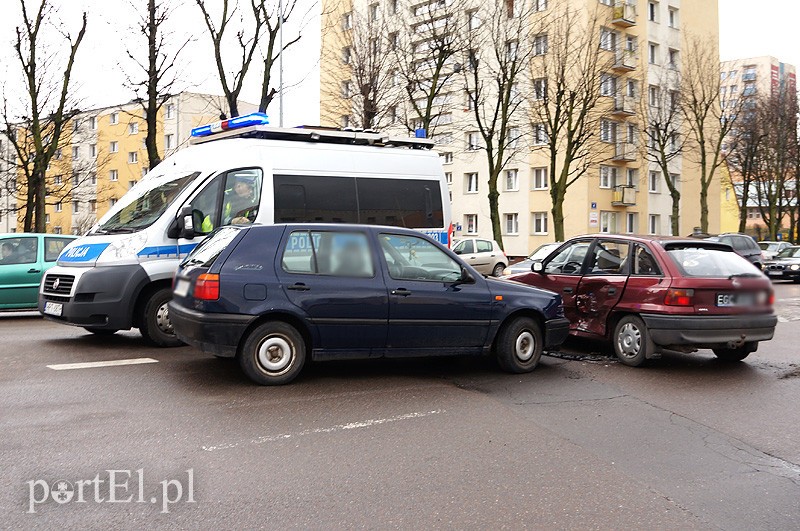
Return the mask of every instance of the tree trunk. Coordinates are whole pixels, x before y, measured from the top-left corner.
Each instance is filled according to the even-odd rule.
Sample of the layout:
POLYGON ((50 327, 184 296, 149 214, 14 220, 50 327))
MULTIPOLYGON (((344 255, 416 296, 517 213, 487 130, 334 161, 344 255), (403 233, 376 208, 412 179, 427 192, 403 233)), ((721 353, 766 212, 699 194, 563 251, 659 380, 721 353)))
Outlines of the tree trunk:
POLYGON ((35 200, 34 231, 42 233, 46 231, 46 226, 45 222, 46 218, 45 210, 46 204, 46 190, 45 171, 40 169, 36 178, 37 184, 35 191, 35 200))
POLYGON ((145 142, 148 158, 148 169, 154 169, 161 161, 157 145, 157 130, 158 90, 158 70, 157 39, 158 25, 156 19, 156 7, 155 0, 148 0, 148 68, 147 105, 145 109, 145 116, 147 131, 145 142))
POLYGON ((559 242, 565 241, 565 239, 563 205, 565 194, 558 186, 552 186, 551 191, 552 207, 551 211, 553 220, 554 241, 559 242))
POLYGON ((492 226, 493 238, 499 244, 500 248, 504 250, 504 245, 502 235, 502 226, 499 211, 499 200, 500 194, 498 190, 497 182, 500 171, 500 167, 499 166, 491 170, 489 178, 489 192, 488 196, 490 209, 490 217, 492 226))
POLYGON ((701 210, 700 223, 701 231, 704 233, 708 233, 709 222, 708 219, 709 215, 708 202, 708 189, 711 181, 711 177, 707 182, 701 183, 700 200, 701 210))
POLYGON ((672 207, 671 231, 673 236, 680 236, 680 203, 681 195, 678 190, 671 191, 672 207))
MULTIPOLYGON (((743 184, 742 193, 742 197, 741 202, 739 206, 739 223, 738 232, 745 233, 746 229, 747 217, 747 199, 749 195, 749 186, 748 178, 745 178, 743 184)), ((734 189, 734 196, 735 194, 735 187, 734 189)))

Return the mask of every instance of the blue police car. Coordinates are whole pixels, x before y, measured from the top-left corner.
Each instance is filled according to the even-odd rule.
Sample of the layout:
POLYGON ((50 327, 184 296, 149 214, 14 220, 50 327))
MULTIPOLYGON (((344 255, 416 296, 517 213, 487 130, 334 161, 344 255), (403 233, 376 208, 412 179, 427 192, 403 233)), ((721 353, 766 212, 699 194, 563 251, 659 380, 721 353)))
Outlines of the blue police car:
POLYGON ((235 357, 250 380, 263 385, 287 384, 298 375, 307 359, 326 360, 365 358, 495 354, 502 369, 519 374, 535 369, 544 349, 559 346, 569 333, 559 294, 512 282, 483 277, 452 252, 425 235, 410 229, 356 225, 284 224, 270 226, 235 226, 220 228, 209 236, 181 263, 175 277, 169 312, 178 339, 219 357, 235 357))

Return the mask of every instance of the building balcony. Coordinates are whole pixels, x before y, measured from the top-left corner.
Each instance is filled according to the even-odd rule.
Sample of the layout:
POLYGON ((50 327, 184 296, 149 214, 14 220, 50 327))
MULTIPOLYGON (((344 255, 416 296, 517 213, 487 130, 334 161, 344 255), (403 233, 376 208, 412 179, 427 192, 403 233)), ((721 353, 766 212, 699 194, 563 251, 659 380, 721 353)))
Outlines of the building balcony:
POLYGON ((636 191, 635 187, 628 185, 619 185, 614 187, 613 191, 612 204, 614 206, 621 206, 625 207, 632 206, 636 206, 636 191))
POLYGON ((636 7, 635 3, 629 0, 617 0, 613 8, 612 24, 622 27, 630 27, 636 25, 636 7))
POLYGON ((625 94, 618 94, 614 99, 614 105, 611 114, 617 116, 631 116, 636 114, 635 98, 625 94))
POLYGON ((757 76, 758 75, 754 72, 750 72, 746 73, 742 73, 742 81, 752 81, 756 80, 757 76))
POLYGON ((617 142, 615 145, 615 154, 613 158, 614 161, 621 161, 626 162, 635 161, 637 157, 637 152, 635 144, 631 142, 617 142))
POLYGON ((632 71, 636 69, 638 64, 638 55, 636 50, 618 49, 616 52, 616 57, 613 69, 617 71, 632 71))

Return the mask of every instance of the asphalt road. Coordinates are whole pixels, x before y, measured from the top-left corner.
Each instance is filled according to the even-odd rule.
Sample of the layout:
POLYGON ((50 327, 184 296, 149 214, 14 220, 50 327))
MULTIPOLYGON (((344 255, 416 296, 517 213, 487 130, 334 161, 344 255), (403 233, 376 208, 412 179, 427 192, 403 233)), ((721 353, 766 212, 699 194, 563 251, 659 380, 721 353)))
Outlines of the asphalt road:
POLYGON ((499 372, 490 360, 470 359, 344 362, 310 365, 292 386, 264 389, 248 383, 234 362, 204 357, 188 347, 164 350, 146 347, 136 331, 98 338, 78 329, 43 321, 35 315, 0 314, 0 528, 353 528, 562 528, 797 529, 800 525, 800 335, 800 285, 777 285, 779 324, 776 338, 740 364, 720 364, 710 352, 666 355, 646 368, 632 369, 612 361, 604 344, 574 343, 559 357, 546 357, 534 373, 517 377, 499 372), (143 358, 153 362, 62 370, 58 365, 143 358), (109 489, 109 470, 130 471, 113 473, 116 487, 109 489), (117 500, 132 497, 131 502, 109 503, 111 489, 117 500))

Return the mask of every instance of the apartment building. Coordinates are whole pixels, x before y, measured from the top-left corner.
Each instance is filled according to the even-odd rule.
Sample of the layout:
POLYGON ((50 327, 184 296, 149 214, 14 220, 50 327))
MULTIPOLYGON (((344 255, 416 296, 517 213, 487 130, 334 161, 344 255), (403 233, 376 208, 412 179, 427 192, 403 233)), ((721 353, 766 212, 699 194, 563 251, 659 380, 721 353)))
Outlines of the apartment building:
POLYGON ((721 99, 728 104, 733 106, 737 98, 763 95, 769 96, 786 91, 792 93, 797 91, 796 66, 782 62, 771 56, 764 56, 720 62, 721 99))
MULTIPOLYGON (((66 127, 60 146, 50 164, 46 175, 48 192, 46 212, 46 230, 51 233, 82 234, 148 172, 147 151, 144 144, 147 131, 141 105, 135 101, 124 104, 82 111, 66 127)), ((169 98, 161 108, 158 115, 157 146, 163 158, 188 145, 191 129, 197 126, 219 120, 221 111, 227 107, 223 97, 213 95, 183 92, 169 98)), ((0 196, 0 230, 7 232, 22 230, 22 213, 8 214, 18 199, 5 190, 0 196)), ((0 162, 0 183, 6 184, 11 179, 18 178, 14 164, 0 162)), ((256 106, 240 101, 240 110, 244 113, 256 111, 256 106)), ((7 149, 7 139, 3 139, 0 149, 7 149)), ((3 157, 6 161, 14 160, 13 156, 3 157)), ((7 190, 14 187, 0 186, 7 190)))
MULTIPOLYGON (((672 201, 661 169, 644 158, 646 121, 642 116, 652 106, 666 104, 650 97, 668 76, 664 72, 680 72, 684 65, 684 35, 687 30, 712 42, 718 42, 717 0, 561 0, 527 0, 526 7, 533 1, 530 17, 547 16, 549 11, 568 5, 577 13, 597 13, 600 23, 595 42, 610 59, 603 79, 599 104, 607 114, 599 125, 594 149, 598 151, 588 171, 569 188, 564 205, 565 237, 586 233, 615 233, 670 234, 672 201)), ((449 183, 456 238, 471 235, 492 238, 488 194, 488 165, 469 100, 462 93, 471 88, 456 80, 448 111, 441 111, 434 137, 449 183)), ((549 154, 541 148, 539 134, 529 120, 522 120, 512 127, 526 145, 514 152, 498 180, 500 213, 505 251, 512 256, 524 256, 541 244, 554 240, 549 179, 549 154)), ((353 79, 352 54, 346 39, 355 18, 389 17, 391 23, 418 24, 429 5, 450 5, 450 0, 326 0, 324 11, 328 20, 323 23, 321 75, 322 82, 321 123, 328 126, 349 126, 348 104, 352 91, 358 88, 353 79), (343 87, 338 96, 325 89, 325 84, 343 87)), ((680 233, 689 235, 700 220, 700 173, 691 152, 670 161, 670 174, 681 190, 680 233)), ((482 31, 489 26, 476 19, 482 3, 466 1, 462 14, 468 31, 482 31)), ((719 184, 715 182, 709 192, 710 232, 720 230, 719 184)), ((519 35, 533 41, 537 53, 547 53, 547 34, 519 35)), ((408 129, 391 125, 387 128, 394 134, 408 133, 408 129)), ((508 0, 509 16, 514 16, 514 1, 508 0)), ((532 91, 538 90, 532 80, 528 80, 532 91)))

